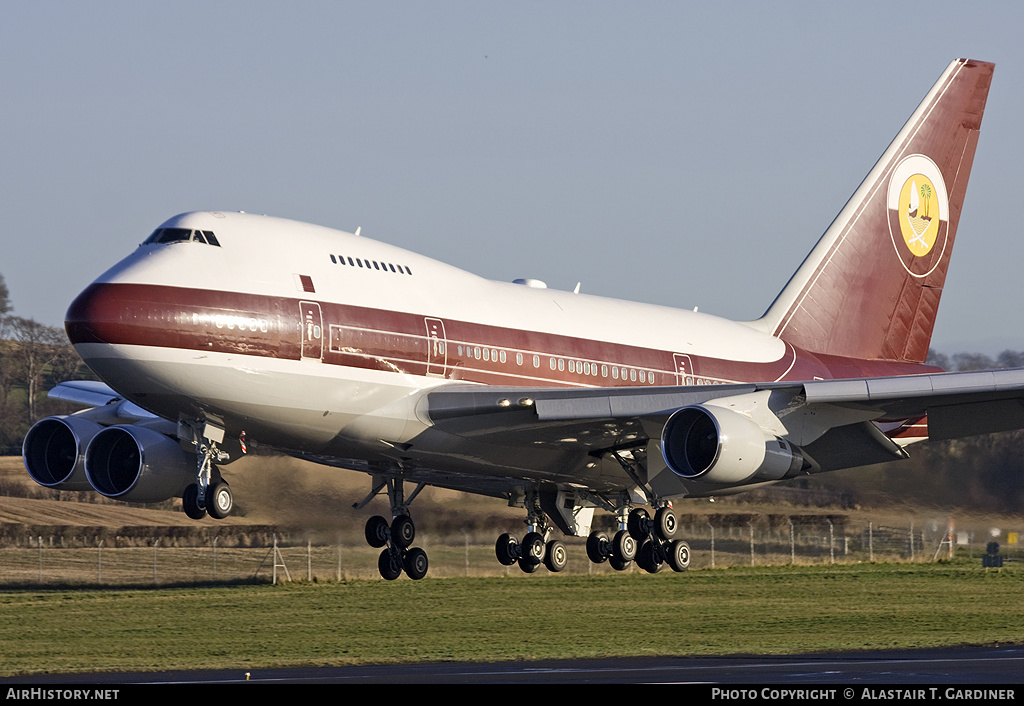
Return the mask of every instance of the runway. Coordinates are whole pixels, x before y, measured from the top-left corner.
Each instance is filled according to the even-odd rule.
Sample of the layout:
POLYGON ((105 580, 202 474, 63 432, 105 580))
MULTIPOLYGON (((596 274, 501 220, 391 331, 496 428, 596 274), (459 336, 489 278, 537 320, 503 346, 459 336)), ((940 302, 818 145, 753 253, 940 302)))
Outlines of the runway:
MULTIPOLYGON (((1020 684, 1024 673, 1024 646, 1001 646, 774 656, 684 657, 638 657, 558 661, 478 663, 453 662, 334 667, 310 667, 140 673, 60 675, 42 675, 1 680, 6 684, 148 685, 245 684, 600 684, 786 685, 789 690, 798 685, 945 685, 962 684, 986 686, 1020 684)), ((815 689, 813 699, 872 699, 872 692, 839 690, 831 695, 821 689, 815 689)), ((972 698, 944 688, 930 693, 931 698, 953 699, 972 698)), ((773 690, 750 692, 754 698, 771 699, 773 690)), ((1008 699, 1016 698, 1015 689, 1008 688, 1008 699)))

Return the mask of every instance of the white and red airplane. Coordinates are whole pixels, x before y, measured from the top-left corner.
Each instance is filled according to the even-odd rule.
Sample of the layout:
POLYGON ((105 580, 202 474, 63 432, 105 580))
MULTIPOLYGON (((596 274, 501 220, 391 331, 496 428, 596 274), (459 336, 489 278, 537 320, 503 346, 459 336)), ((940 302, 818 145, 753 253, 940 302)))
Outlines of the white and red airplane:
POLYGON ((953 61, 761 319, 737 323, 696 312, 552 290, 533 280, 497 283, 392 246, 323 227, 244 213, 194 212, 173 217, 78 296, 66 315, 66 331, 79 354, 105 383, 64 383, 50 394, 94 406, 74 415, 44 419, 29 430, 23 454, 29 474, 45 487, 94 490, 125 501, 154 502, 181 495, 188 515, 226 517, 233 498, 217 467, 242 455, 252 442, 329 465, 371 474, 371 498, 386 488, 393 518, 372 517, 365 538, 381 551, 379 567, 385 578, 425 576, 428 556, 415 546, 409 507, 421 487, 430 485, 495 496, 524 509, 529 530, 522 539, 502 534, 495 547, 499 561, 529 571, 565 568, 565 546, 552 532, 588 537, 588 557, 623 570, 634 560, 647 571, 688 568, 690 548, 677 535, 672 500, 732 493, 798 476, 904 458, 909 443, 1024 427, 1024 370, 945 374, 924 364, 955 236, 993 70, 989 62, 953 61), (590 530, 595 508, 616 513, 619 529, 612 537, 590 530))

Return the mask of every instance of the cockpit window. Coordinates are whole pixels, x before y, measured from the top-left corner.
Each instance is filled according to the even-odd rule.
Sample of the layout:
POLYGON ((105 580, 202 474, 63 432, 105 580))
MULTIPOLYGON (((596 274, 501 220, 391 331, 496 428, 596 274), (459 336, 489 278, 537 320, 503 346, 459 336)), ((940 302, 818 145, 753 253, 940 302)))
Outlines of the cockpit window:
POLYGON ((180 228, 160 228, 153 232, 153 234, 146 239, 143 244, 163 244, 181 242, 188 242, 192 241, 215 246, 220 247, 219 242, 212 231, 203 231, 180 228))

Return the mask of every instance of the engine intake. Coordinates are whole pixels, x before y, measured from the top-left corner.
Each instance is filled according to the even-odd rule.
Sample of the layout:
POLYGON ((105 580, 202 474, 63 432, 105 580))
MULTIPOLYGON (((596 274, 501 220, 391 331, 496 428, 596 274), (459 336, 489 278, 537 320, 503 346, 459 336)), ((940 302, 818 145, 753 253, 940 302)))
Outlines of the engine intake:
POLYGON ((111 426, 97 433, 89 444, 85 454, 85 472, 93 488, 104 496, 125 501, 146 503, 159 502, 181 495, 189 484, 196 481, 196 457, 184 451, 175 440, 149 428, 136 426, 111 426))
POLYGON ((725 485, 736 485, 748 482, 778 480, 795 475, 809 465, 798 448, 766 431, 750 418, 731 410, 710 405, 696 405, 679 409, 670 416, 662 431, 662 452, 669 469, 684 478, 725 485))
POLYGON ((91 490, 84 468, 84 455, 89 442, 102 428, 98 423, 73 416, 45 418, 33 425, 26 435, 23 444, 23 459, 30 477, 40 485, 60 490, 91 490))

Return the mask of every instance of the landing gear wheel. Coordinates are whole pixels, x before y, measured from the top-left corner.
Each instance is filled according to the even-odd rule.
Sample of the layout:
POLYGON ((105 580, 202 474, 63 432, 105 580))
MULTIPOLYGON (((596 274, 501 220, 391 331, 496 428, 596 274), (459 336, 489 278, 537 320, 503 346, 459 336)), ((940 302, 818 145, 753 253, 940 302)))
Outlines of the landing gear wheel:
POLYGON ((409 550, 403 560, 404 569, 410 579, 417 580, 424 578, 427 573, 428 567, 428 559, 425 551, 417 547, 409 550))
POLYGON ((611 553, 610 545, 608 536, 604 533, 598 532, 592 532, 588 537, 586 547, 588 557, 592 563, 598 564, 603 563, 608 560, 611 553))
POLYGON ((519 567, 524 573, 531 574, 536 572, 540 567, 541 563, 533 563, 528 556, 525 554, 517 560, 519 567))
POLYGON ((649 573, 657 573, 663 568, 663 560, 661 555, 660 548, 654 541, 647 541, 639 549, 636 560, 638 565, 643 569, 649 573))
POLYGON ((517 540, 507 532, 499 536, 494 549, 498 560, 502 565, 509 566, 515 563, 521 555, 521 548, 517 540))
POLYGON ((551 572, 556 573, 565 569, 567 564, 567 552, 565 544, 559 540, 552 540, 547 545, 544 559, 544 563, 551 572))
POLYGON ((626 563, 630 562, 636 557, 637 547, 637 542, 627 530, 621 530, 615 534, 612 544, 612 557, 616 559, 621 563, 626 563))
POLYGON ((216 483, 207 490, 206 507, 209 515, 215 519, 224 519, 229 516, 233 508, 233 496, 227 483, 222 481, 216 483))
POLYGON ((654 528, 655 532, 659 538, 665 541, 671 541, 674 537, 677 531, 678 527, 677 519, 672 509, 668 507, 663 507, 657 510, 654 520, 654 528))
POLYGON ((390 529, 392 542, 397 546, 403 549, 408 548, 412 543, 415 537, 415 529, 414 524, 410 516, 406 515, 399 515, 392 521, 390 529))
POLYGON ((522 542, 522 555, 519 561, 521 566, 526 562, 535 566, 539 566, 545 558, 545 544, 543 536, 539 533, 535 532, 530 532, 524 538, 522 542))
POLYGON ((365 526, 365 538, 370 547, 376 548, 380 548, 385 546, 390 535, 390 529, 387 521, 384 517, 378 516, 372 516, 367 522, 365 526))
POLYGON ((632 561, 624 561, 618 558, 613 555, 609 559, 609 563, 612 568, 617 571, 623 571, 627 569, 632 565, 632 561))
POLYGON ((690 549, 688 543, 682 540, 677 540, 671 543, 669 553, 667 558, 669 564, 674 571, 679 572, 685 571, 689 568, 690 560, 690 549))
POLYGON ((637 508, 630 511, 627 520, 627 528, 630 535, 639 542, 645 539, 650 533, 651 522, 647 511, 641 508, 637 508))
POLYGON ((401 575, 403 567, 401 559, 389 549, 384 549, 381 553, 378 560, 378 568, 382 577, 387 580, 395 580, 401 575))
POLYGON ((195 484, 190 484, 185 490, 182 497, 183 509, 186 515, 193 520, 202 520, 207 514, 205 507, 200 506, 198 502, 198 486, 195 484))

